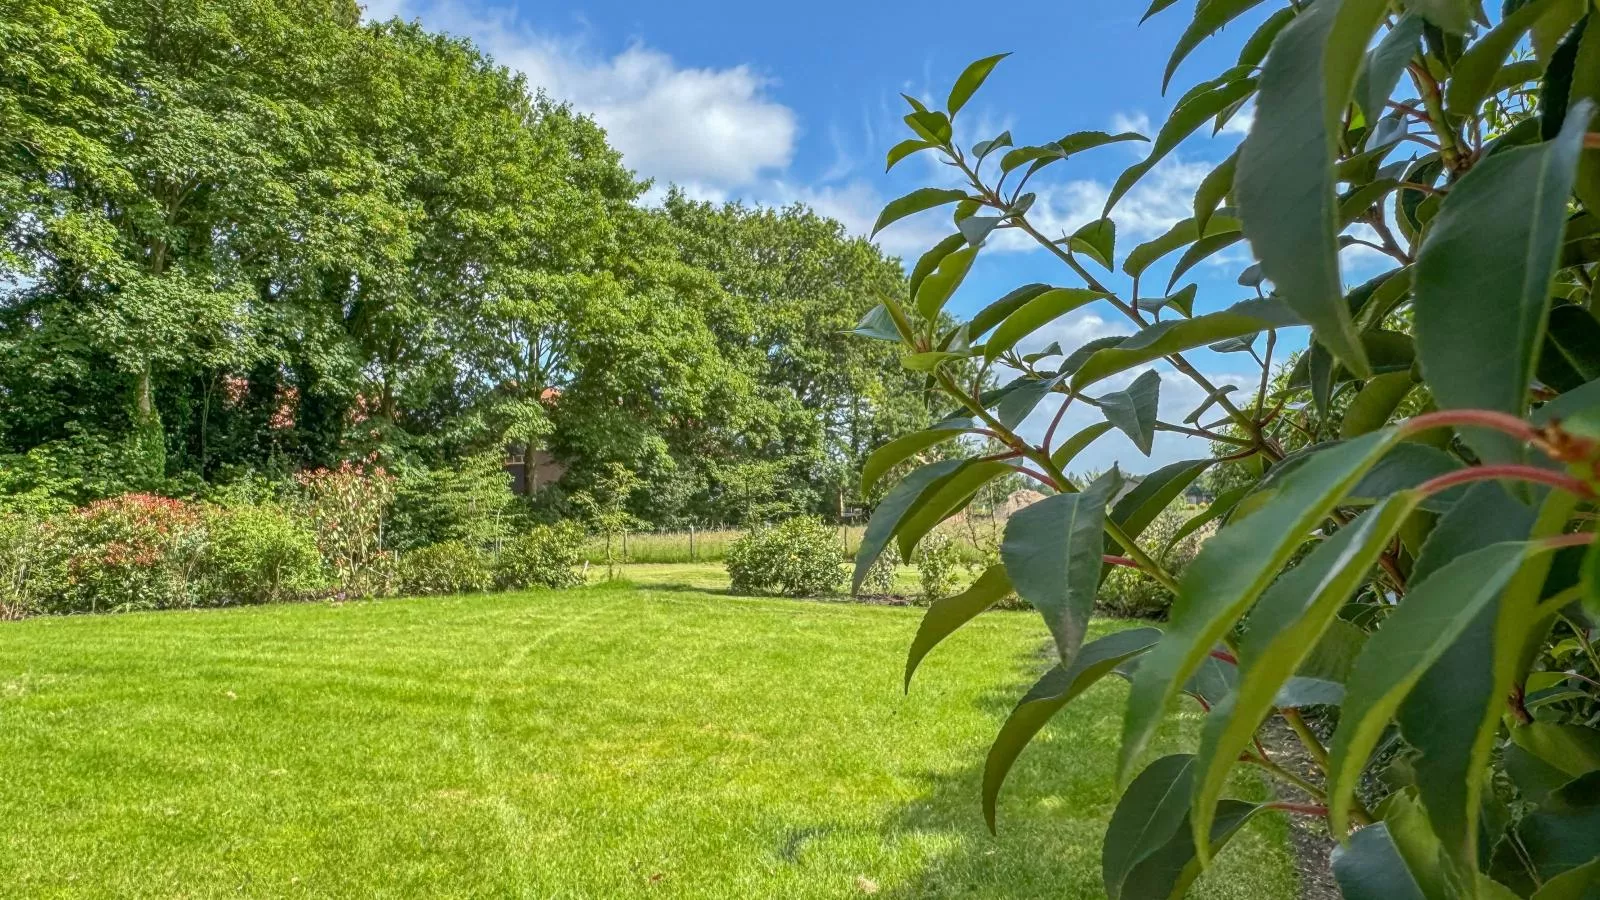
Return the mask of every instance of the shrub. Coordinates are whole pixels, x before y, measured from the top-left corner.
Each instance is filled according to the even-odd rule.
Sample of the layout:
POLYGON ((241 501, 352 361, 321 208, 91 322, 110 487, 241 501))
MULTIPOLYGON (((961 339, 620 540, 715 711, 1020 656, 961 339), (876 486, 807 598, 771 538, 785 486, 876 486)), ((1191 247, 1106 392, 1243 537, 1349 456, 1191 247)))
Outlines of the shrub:
POLYGON ((772 593, 789 596, 817 596, 838 592, 843 578, 841 566, 843 556, 836 531, 814 517, 796 517, 776 526, 756 528, 739 539, 729 550, 726 563, 734 591, 742 593, 772 593))
POLYGON ((484 554, 458 541, 448 541, 407 552, 401 557, 399 563, 399 580, 401 592, 410 595, 437 595, 479 592, 487 589, 493 581, 489 563, 484 554))
MULTIPOLYGON (((1118 617, 1164 619, 1174 599, 1172 593, 1137 569, 1114 565, 1102 583, 1096 599, 1097 609, 1105 614, 1118 617)), ((1154 519, 1141 536, 1139 543, 1154 557, 1164 564, 1169 573, 1177 578, 1199 552, 1202 545, 1216 530, 1212 524, 1202 527, 1167 548, 1185 522, 1201 512, 1200 508, 1180 505, 1166 508, 1154 519)))
POLYGON ((277 505, 264 504, 210 508, 205 522, 209 538, 205 559, 206 602, 212 604, 276 602, 306 596, 329 583, 313 532, 277 505))
POLYGON ((925 600, 930 602, 959 592, 967 570, 962 547, 942 531, 936 530, 923 537, 916 549, 915 558, 922 594, 925 600))
POLYGON ((205 558, 206 538, 202 513, 198 505, 145 494, 128 494, 96 502, 46 522, 35 548, 35 566, 26 588, 30 606, 44 612, 90 612, 192 607, 203 601, 198 575, 205 558))
POLYGON ((298 474, 295 479, 299 488, 295 511, 304 517, 315 534, 319 551, 328 564, 341 591, 351 596, 382 596, 393 590, 395 574, 395 557, 384 549, 383 533, 385 518, 394 495, 395 478, 382 467, 346 462, 336 469, 321 468, 298 474))
POLYGON ((504 543, 495 563, 495 584, 503 590, 539 587, 561 588, 576 586, 584 582, 581 568, 585 535, 581 527, 572 522, 562 522, 554 525, 538 525, 504 543))
POLYGON ((857 594, 864 597, 888 597, 896 595, 896 577, 901 558, 897 547, 892 544, 886 548, 863 579, 857 594))

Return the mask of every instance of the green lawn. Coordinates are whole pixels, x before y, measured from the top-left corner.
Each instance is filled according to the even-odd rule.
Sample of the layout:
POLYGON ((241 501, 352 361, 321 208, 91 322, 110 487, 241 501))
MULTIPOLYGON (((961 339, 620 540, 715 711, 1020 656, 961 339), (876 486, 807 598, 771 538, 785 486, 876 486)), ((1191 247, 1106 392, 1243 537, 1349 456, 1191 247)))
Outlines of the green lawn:
MULTIPOLYGON (((1025 754, 1002 801, 999 838, 984 830, 977 802, 982 754, 1005 713, 1042 665, 1043 626, 1030 614, 984 615, 930 658, 909 698, 898 691, 902 662, 919 610, 737 598, 678 587, 658 571, 655 586, 596 586, 569 592, 0 622, 0 893, 7 897, 855 897, 1099 897, 1099 839, 1113 802, 1112 767, 1124 687, 1109 682, 1090 691, 1025 754)), ((1296 885, 1282 826, 1267 823, 1232 845, 1196 895, 1217 898, 1292 898, 1296 885)), ((1162 737, 1168 747, 1197 724, 1193 716, 1162 737)))

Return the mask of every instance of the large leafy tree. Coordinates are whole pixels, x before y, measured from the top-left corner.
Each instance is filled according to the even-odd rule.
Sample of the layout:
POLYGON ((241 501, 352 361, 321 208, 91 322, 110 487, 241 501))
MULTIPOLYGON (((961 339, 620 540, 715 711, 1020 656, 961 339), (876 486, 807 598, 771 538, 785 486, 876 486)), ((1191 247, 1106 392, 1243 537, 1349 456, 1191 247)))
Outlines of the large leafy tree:
MULTIPOLYGON (((867 316, 860 332, 901 346, 906 367, 926 372, 967 418, 888 442, 868 464, 880 472, 933 444, 978 432, 1004 445, 994 454, 913 468, 879 505, 857 558, 857 582, 891 539, 907 552, 931 524, 961 508, 987 480, 1020 470, 1060 491, 1010 519, 997 564, 967 592, 935 602, 913 645, 906 678, 943 638, 1012 590, 1041 610, 1060 656, 1007 720, 987 759, 982 802, 993 825, 999 790, 1013 762, 1046 721, 1096 680, 1113 673, 1131 680, 1120 771, 1126 786, 1105 839, 1104 882, 1110 897, 1177 897, 1246 821, 1263 814, 1317 817, 1340 842, 1331 864, 1347 898, 1581 897, 1600 883, 1600 657, 1600 547, 1594 538, 1600 465, 1600 324, 1593 313, 1596 135, 1590 131, 1600 89, 1600 20, 1584 2, 1512 2, 1491 22, 1470 2, 1318 0, 1258 11, 1235 66, 1183 93, 1145 158, 1116 180, 1103 217, 1070 235, 1046 235, 1031 219, 1029 186, 1095 146, 1145 137, 1077 131, 1049 144, 1014 146, 1009 132, 967 149, 952 142, 952 121, 1002 57, 983 59, 961 73, 942 111, 911 102, 908 137, 888 158, 935 152, 962 177, 890 202, 878 226, 934 208, 954 210, 956 234, 923 257, 908 292, 867 316), (1193 215, 1159 238, 1118 253, 1114 220, 1119 199, 1190 133, 1220 126, 1253 103, 1255 119, 1242 146, 1198 187, 1193 215), (953 328, 934 317, 996 229, 1021 231, 1062 262, 1066 285, 1024 285, 953 328), (1160 510, 1208 469, 1229 469, 1217 501, 1185 530, 1219 519, 1224 525, 1178 580, 1136 540, 1160 510), (1129 491, 1116 470, 1085 484, 1066 474, 1075 453, 1112 428, 1147 452, 1158 430, 1205 437, 1223 451, 1150 471, 1129 491), (1169 623, 1086 640, 1094 594, 1110 566, 1133 567, 1177 594, 1169 623), (1135 329, 1131 336, 1023 356, 1017 343, 1055 318, 1093 303, 1110 307, 1135 329), (1241 277, 1260 297, 1208 313, 1181 276, 1209 256, 1246 245, 1257 262, 1241 277), (1080 433, 1025 440, 1016 426, 1049 396, 1101 409, 1106 420, 1080 433), (1177 703, 1196 703, 1207 720, 1197 748, 1151 760, 1152 737, 1177 703), (1222 388, 1190 356, 1206 349, 1255 354, 1259 386, 1222 388), (1206 399, 1181 423, 1159 415, 1160 375, 1151 366, 1194 381, 1206 399), (1283 765, 1259 734, 1268 719, 1284 723, 1314 764, 1309 775, 1283 765), (1278 782, 1285 799, 1260 804, 1224 796, 1241 766, 1278 782), (1340 250, 1358 243, 1388 262, 1377 278, 1347 286, 1340 250), (972 381, 974 364, 1013 373, 998 391, 972 381), (1273 353, 1292 340, 1307 345, 1283 371, 1273 353), (1165 282, 1151 268, 1176 255, 1165 282), (1104 273, 1117 264, 1131 289, 1104 273)), ((1262 3, 1201 1, 1166 70, 1169 81, 1193 46, 1262 3)))

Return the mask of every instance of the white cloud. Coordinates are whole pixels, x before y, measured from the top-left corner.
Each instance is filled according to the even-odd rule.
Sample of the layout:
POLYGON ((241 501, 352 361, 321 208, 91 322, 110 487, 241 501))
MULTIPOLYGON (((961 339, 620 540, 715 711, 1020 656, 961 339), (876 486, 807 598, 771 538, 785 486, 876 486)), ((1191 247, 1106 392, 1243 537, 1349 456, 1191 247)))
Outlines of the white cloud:
POLYGON ((748 186, 767 174, 786 170, 793 156, 799 125, 795 111, 766 95, 772 81, 746 66, 718 69, 680 67, 669 55, 637 43, 610 57, 593 52, 581 38, 559 38, 534 31, 505 8, 476 8, 446 0, 376 0, 367 4, 367 14, 372 18, 418 17, 428 26, 471 38, 502 64, 526 74, 529 83, 595 117, 630 166, 646 177, 723 188, 748 186))
POLYGON ((1247 135, 1255 120, 1256 111, 1253 102, 1239 110, 1235 115, 1228 120, 1221 130, 1222 134, 1236 135, 1242 137, 1247 135))

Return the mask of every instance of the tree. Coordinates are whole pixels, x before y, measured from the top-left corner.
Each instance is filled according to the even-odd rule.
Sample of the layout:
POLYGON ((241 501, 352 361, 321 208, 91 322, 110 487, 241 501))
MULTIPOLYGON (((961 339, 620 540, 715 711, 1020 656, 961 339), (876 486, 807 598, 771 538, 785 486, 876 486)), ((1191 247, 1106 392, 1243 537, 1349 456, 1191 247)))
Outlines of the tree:
MULTIPOLYGON (((999 787, 1034 733, 1095 680, 1116 672, 1130 680, 1120 774, 1127 785, 1104 842, 1104 872, 1110 897, 1180 896, 1212 855, 1251 817, 1277 814, 1320 818, 1340 842, 1333 869, 1347 898, 1575 896, 1600 873, 1600 708, 1593 644, 1600 624, 1600 326, 1592 306, 1599 29, 1582 4, 1509 3, 1501 21, 1474 26, 1472 4, 1318 0, 1267 15, 1240 49, 1239 65, 1185 93, 1153 142, 1112 188, 1103 218, 1058 239, 1040 230, 1028 216, 1034 175, 1097 146, 1140 137, 1079 131, 1044 145, 1014 146, 1009 132, 968 149, 952 143, 952 121, 1002 57, 972 63, 958 78, 944 111, 911 100, 910 137, 889 152, 890 165, 914 153, 935 152, 962 176, 890 202, 877 223, 953 206, 957 233, 922 258, 904 299, 874 309, 857 330, 897 345, 971 419, 889 442, 868 466, 879 472, 920 449, 976 431, 995 436, 1004 448, 969 460, 941 460, 912 470, 880 503, 857 555, 857 583, 892 538, 903 554, 988 480, 1022 469, 1059 491, 1010 519, 999 561, 967 592, 934 605, 912 647, 907 680, 943 637, 1013 590, 1031 602, 1049 625, 1060 658, 1009 717, 987 759, 983 801, 992 827, 999 787), (1187 135, 1255 105, 1243 146, 1199 188, 1194 217, 1120 256, 1131 291, 1096 272, 1115 263, 1117 201, 1187 135), (1027 285, 987 306, 968 322, 940 329, 934 318, 986 240, 998 231, 1019 231, 1057 257, 1076 285, 1027 285), (1076 482, 1065 474, 1075 452, 1117 428, 1147 452, 1157 430, 1201 436, 1227 449, 1152 472, 1122 494, 1121 472, 1076 482), (1144 528, 1204 471, 1226 467, 1238 474, 1189 528, 1223 523, 1179 581, 1137 542, 1144 528), (1089 640, 1085 632, 1098 585, 1112 566, 1133 568, 1177 595, 1170 623, 1089 640), (1194 307, 1196 288, 1177 290, 1184 272, 1224 249, 1246 243, 1257 262, 1240 278, 1261 296, 1209 314, 1194 307), (1073 308, 1110 305, 1138 330, 1129 337, 1025 356, 1017 342, 1073 308), (1072 436, 1024 440, 1017 423, 1052 394, 1102 410, 1106 421, 1072 436), (1174 702, 1195 702, 1208 715, 1195 751, 1149 761, 1145 750, 1174 702), (1181 424, 1156 412, 1161 379, 1147 370, 1122 391, 1105 387, 1106 379, 1164 366, 1199 385, 1206 400, 1181 424), (1259 386, 1222 390, 1185 355, 1206 348, 1253 353, 1261 370, 1259 386), (1308 779, 1280 765, 1258 736, 1264 721, 1286 723, 1317 769, 1308 779), (1260 804, 1223 796, 1235 768, 1252 767, 1299 797, 1260 804), (1340 250, 1358 243, 1390 261, 1387 272, 1346 289, 1340 250), (1274 350, 1309 325, 1309 347, 1274 381, 1274 350), (960 365, 1007 369, 1016 377, 998 390, 984 391, 960 365), (1162 290, 1151 266, 1182 250, 1162 290), (1530 31, 1533 53, 1508 61, 1530 31)), ((1201 3, 1167 68, 1168 79, 1195 45, 1256 4, 1201 3)))

